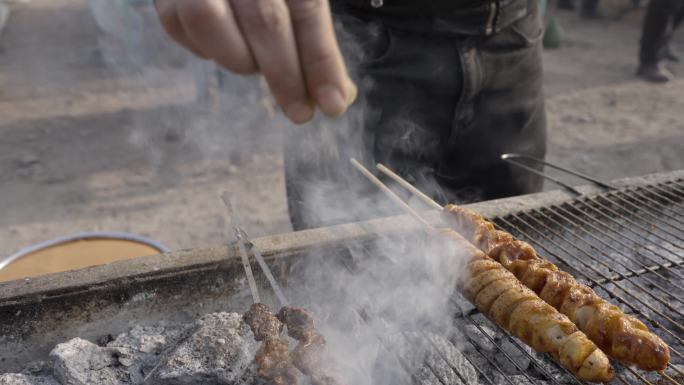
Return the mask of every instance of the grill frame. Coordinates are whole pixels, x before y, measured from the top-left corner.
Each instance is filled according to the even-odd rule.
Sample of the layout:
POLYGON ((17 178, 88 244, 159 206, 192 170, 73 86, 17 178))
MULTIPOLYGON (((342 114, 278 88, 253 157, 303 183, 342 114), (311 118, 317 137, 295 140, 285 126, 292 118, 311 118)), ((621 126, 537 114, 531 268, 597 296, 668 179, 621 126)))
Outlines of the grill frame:
MULTIPOLYGON (((568 245, 574 245, 572 241, 556 230, 560 228, 592 248, 596 248, 595 243, 588 241, 589 237, 604 245, 599 250, 599 254, 612 250, 628 258, 625 252, 608 243, 605 238, 618 242, 630 250, 634 247, 610 232, 618 233, 616 229, 603 230, 590 222, 591 216, 572 215, 565 207, 577 208, 580 204, 588 207, 594 215, 600 212, 587 205, 592 202, 605 198, 612 204, 626 204, 633 209, 644 209, 628 203, 630 198, 651 204, 658 204, 647 195, 641 195, 644 191, 652 193, 654 189, 670 192, 674 191, 678 194, 679 200, 666 198, 674 206, 684 209, 684 185, 680 179, 667 184, 647 186, 630 187, 607 193, 599 193, 581 197, 570 201, 547 206, 522 210, 502 216, 491 218, 497 228, 508 231, 518 238, 531 243, 539 251, 541 256, 559 265, 564 270, 571 269, 577 279, 586 283, 593 288, 602 288, 609 296, 609 300, 627 309, 627 313, 635 315, 650 326, 651 330, 662 336, 664 331, 677 340, 679 349, 671 345, 671 351, 680 364, 684 363, 684 355, 679 351, 684 345, 684 341, 676 332, 667 328, 659 321, 646 315, 639 305, 657 313, 679 329, 679 335, 684 331, 681 321, 675 321, 650 305, 629 289, 618 285, 623 282, 628 282, 636 278, 647 278, 650 273, 667 280, 660 272, 675 273, 681 278, 684 273, 684 244, 670 243, 681 251, 676 261, 667 258, 656 249, 650 251, 668 262, 651 265, 635 260, 645 268, 637 271, 621 263, 617 263, 630 271, 626 274, 602 261, 597 261, 614 274, 608 276, 589 264, 587 259, 593 256, 586 249, 575 245, 575 249, 585 255, 583 259, 577 256, 574 263, 550 249, 554 246, 568 256, 576 254, 566 246, 560 244, 542 230, 549 231, 557 238, 568 245), (569 220, 574 217, 577 222, 571 222, 588 235, 583 237, 553 217, 569 220), (606 284, 613 284, 625 294, 620 295, 612 289, 607 289, 606 284), (633 297, 640 303, 636 305, 624 298, 626 294, 633 297), (521 229, 514 221, 523 223, 528 230, 521 229), (604 238, 600 238, 587 229, 600 232, 604 238), (675 187, 672 191, 662 190, 662 186, 675 187), (534 219, 534 223, 524 220, 524 217, 534 219), (596 276, 586 272, 588 267, 596 276), (539 217, 544 218, 546 222, 541 222, 539 217), (540 237, 546 241, 540 242, 540 237), (584 265, 578 267, 577 263, 584 265)), ((474 318, 481 315, 479 311, 474 309, 455 316, 469 325, 474 326, 494 347, 496 351, 506 356, 509 362, 515 365, 520 375, 525 378, 525 383, 536 384, 552 383, 557 384, 576 383, 582 385, 581 381, 546 357, 535 357, 524 348, 522 343, 483 317, 478 320, 474 318), (502 346, 484 331, 483 327, 496 328, 505 335, 504 339, 530 360, 530 366, 538 368, 545 379, 531 376, 514 361, 502 346), (561 378, 549 372, 549 364, 564 374, 561 378)), ((670 364, 663 374, 646 373, 628 367, 624 367, 614 362, 620 372, 613 383, 634 384, 642 384, 667 383, 679 385, 684 383, 681 379, 684 375, 683 367, 670 364), (626 375, 632 375, 631 381, 626 375)), ((512 381, 496 362, 487 356, 470 337, 465 336, 467 343, 491 365, 489 372, 497 372, 511 385, 518 385, 512 381)), ((664 235, 655 233, 661 241, 680 242, 684 239, 684 230, 677 228, 673 231, 665 228, 658 222, 652 226, 661 230, 673 238, 668 240, 664 235)), ((641 285, 635 285, 640 291, 671 310, 684 320, 684 312, 673 307, 641 285)), ((465 356, 486 383, 495 384, 486 373, 465 356)), ((450 384, 447 380, 439 377, 439 371, 430 363, 424 363, 443 385, 450 384)), ((674 296, 655 282, 650 282, 684 306, 683 297, 674 296)), ((463 382, 464 377, 454 366, 450 365, 444 354, 437 352, 463 382)), ((643 241, 651 242, 653 246, 660 247, 655 241, 644 238, 640 240, 629 240, 636 243, 643 241)), ((679 217, 666 213, 665 217, 679 222, 679 217)), ((684 295, 684 288, 670 281, 676 289, 684 295)), ((606 217, 616 221, 627 217, 614 211, 620 218, 606 217)), ((406 376, 411 376, 412 372, 404 362, 406 376)), ((632 225, 640 225, 633 218, 626 222, 632 225)), ((638 220, 646 220, 638 214, 633 215, 638 220)), ((606 203, 600 203, 599 207, 607 209, 606 203)), ((367 315, 363 315, 364 321, 369 322, 367 315)), ((392 354, 391 349, 387 348, 386 352, 392 354)), ((666 219, 664 224, 671 224, 666 219)), ((648 234, 655 235, 650 230, 648 234)), ((662 194, 655 193, 662 198, 662 194)), ((413 383, 420 383, 417 379, 413 383)))
MULTIPOLYGON (((152 324, 174 312, 179 312, 175 320, 184 321, 203 313, 215 311, 244 311, 250 299, 236 297, 242 272, 236 247, 231 246, 171 253, 19 281, 0 283, 0 316, 4 321, 0 327, 0 341, 9 342, 0 351, 0 373, 15 370, 21 362, 45 356, 50 346, 78 335, 93 338, 102 335, 101 325, 108 325, 107 333, 114 334, 131 327, 124 322, 109 323, 107 315, 116 312, 128 312, 143 324, 152 324), (155 293, 151 298, 144 297, 146 293, 155 293), (67 322, 76 324, 67 327, 67 322)), ((380 234, 398 234, 420 228, 409 217, 401 216, 257 239, 253 241, 283 281, 287 279, 280 268, 290 259, 313 250, 333 250, 350 242, 369 242, 380 234)), ((613 209, 601 201, 601 189, 589 185, 578 188, 586 195, 578 200, 561 191, 549 192, 476 204, 467 206, 493 219, 499 225, 524 224, 515 221, 532 215, 550 216, 549 210, 580 210, 578 202, 599 200, 595 207, 613 209)), ((661 207, 668 201, 676 214, 663 215, 667 224, 681 226, 684 210, 684 171, 616 181, 621 190, 605 193, 638 213, 638 202, 661 207), (629 196, 629 191, 651 191, 651 195, 636 198, 629 196), (676 193, 663 189, 657 183, 675 185, 676 193)), ((585 277, 596 287, 623 282, 632 278, 673 272, 684 278, 684 260, 674 260, 601 277, 585 277)), ((541 372, 547 371, 548 383, 582 383, 573 377, 556 378, 549 370, 548 362, 543 363, 523 349, 521 343, 505 332, 505 339, 527 356, 541 372)), ((497 328, 492 323, 481 318, 476 311, 468 311, 456 316, 477 329, 507 357, 507 352, 483 330, 483 326, 497 328)), ((636 370, 626 369, 625 373, 631 373, 638 382, 624 378, 624 374, 616 379, 616 383, 654 383, 636 370)), ((561 263, 565 258, 531 241, 543 257, 561 263)), ((663 228, 661 236, 673 232, 678 241, 684 239, 680 226, 673 229, 663 228)), ((545 383, 521 370, 521 374, 530 384, 545 383)), ((494 384, 497 379, 489 377, 474 364, 485 383, 494 384)), ((667 383, 678 384, 683 383, 666 374, 661 378, 667 383)), ((454 371, 445 354, 433 343, 437 352, 454 371)), ((436 223, 439 214, 431 211, 426 217, 436 223)), ((260 286, 267 287, 264 277, 257 273, 260 286)), ((477 349, 477 344, 466 335, 466 341, 477 349)), ((684 351, 680 326, 679 347, 684 351)), ((515 225, 506 229, 517 235, 515 225)), ((496 368, 496 362, 480 352, 496 368)), ((438 379, 438 369, 430 367, 438 379)), ((681 369, 675 367, 677 375, 683 375, 681 369)), ((461 373, 456 372, 456 376, 466 381, 461 373)), ((505 372, 498 368, 498 372, 506 378, 505 372)), ((681 316, 684 310, 673 309, 681 316)), ((509 379, 507 383, 518 385, 509 379)))

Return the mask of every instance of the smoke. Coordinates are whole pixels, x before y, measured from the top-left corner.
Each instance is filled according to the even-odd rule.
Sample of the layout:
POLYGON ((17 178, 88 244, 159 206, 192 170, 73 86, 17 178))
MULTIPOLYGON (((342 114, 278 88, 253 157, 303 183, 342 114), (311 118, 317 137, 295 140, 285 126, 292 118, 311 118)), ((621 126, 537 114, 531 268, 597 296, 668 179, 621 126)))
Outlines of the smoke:
MULTIPOLYGON (((195 103, 183 108, 163 109, 146 120, 135 120, 131 130, 130 142, 147 149, 153 163, 164 166, 168 155, 159 143, 159 135, 180 142, 183 149, 192 150, 203 159, 229 156, 232 163, 240 164, 245 154, 283 148, 286 154, 284 162, 291 208, 297 210, 298 226, 315 227, 398 214, 400 210, 349 165, 352 156, 368 166, 385 159, 374 158, 375 142, 364 126, 379 121, 382 112, 363 99, 376 85, 360 75, 360 63, 365 61, 368 47, 382 46, 386 37, 377 26, 362 24, 357 20, 341 19, 335 24, 348 66, 360 89, 360 98, 342 119, 330 119, 319 115, 307 126, 294 126, 274 110, 261 78, 236 76, 219 69, 212 63, 190 59, 195 89, 195 103), (349 32, 349 28, 364 30, 364 36, 349 32), (164 130, 149 129, 156 124, 164 130)), ((292 266, 292 301, 311 310, 319 319, 318 326, 328 341, 328 355, 346 384, 398 384, 410 379, 406 372, 417 370, 430 344, 416 343, 414 337, 428 331, 443 336, 451 335, 452 315, 457 309, 450 299, 467 257, 453 244, 417 230, 410 236, 385 236, 370 244, 349 245, 342 253, 307 255, 292 266)), ((432 145, 418 142, 413 133, 421 129, 410 121, 397 116, 396 126, 406 134, 397 136, 397 143, 380 144, 403 148, 409 154, 411 146, 432 145)), ((413 180, 430 193, 440 190, 428 170, 414 170, 413 180)), ((215 205, 220 211, 218 198, 215 205)))
MULTIPOLYGON (((411 382, 411 375, 423 368, 423 359, 432 348, 425 335, 431 333, 448 338, 452 336, 456 344, 461 345, 452 328, 454 312, 460 310, 452 295, 468 258, 454 243, 418 229, 411 234, 381 236, 371 244, 348 244, 343 252, 314 252, 298 260, 291 268, 294 303, 307 307, 318 317, 318 327, 328 341, 328 360, 345 384, 393 385, 411 382)), ((360 44, 380 44, 383 37, 378 29, 364 25, 366 34, 361 41, 346 28, 355 28, 343 19, 337 23, 337 33, 351 72, 361 90, 361 97, 343 118, 332 120, 318 117, 294 145, 284 143, 297 149, 300 162, 284 163, 290 174, 303 179, 296 181, 301 190, 294 196, 307 203, 299 207, 306 226, 320 226, 386 216, 402 212, 396 205, 350 166, 348 158, 353 157, 368 166, 384 160, 373 157, 375 142, 364 129, 364 124, 373 124, 382 114, 362 97, 371 93, 375 84, 359 75, 359 63, 363 61, 366 50, 360 44)), ((420 170, 412 170, 419 173, 421 187, 432 193, 440 190, 427 171, 424 176, 420 170)), ((392 145, 409 147, 419 145, 411 135, 414 129, 405 129, 406 135, 398 136, 400 142, 392 145)), ((401 127, 413 124, 398 117, 396 123, 401 127)))
POLYGON ((412 236, 383 236, 371 244, 349 244, 344 252, 313 253, 301 259, 291 268, 292 282, 296 282, 293 301, 310 309, 319 318, 318 327, 328 341, 329 362, 333 362, 338 375, 348 384, 395 384, 407 382, 412 374, 423 366, 423 358, 431 347, 424 336, 432 333, 447 338, 453 335, 452 317, 459 308, 451 299, 467 258, 465 254, 452 243, 417 230, 412 236))

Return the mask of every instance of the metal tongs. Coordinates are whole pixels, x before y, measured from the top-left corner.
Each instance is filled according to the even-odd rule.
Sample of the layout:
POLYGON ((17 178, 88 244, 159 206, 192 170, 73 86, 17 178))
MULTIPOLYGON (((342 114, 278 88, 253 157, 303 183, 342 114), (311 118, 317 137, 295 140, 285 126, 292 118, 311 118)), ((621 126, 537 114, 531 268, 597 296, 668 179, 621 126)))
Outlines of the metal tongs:
POLYGON ((227 209, 237 240, 238 247, 241 257, 243 267, 245 271, 252 297, 254 303, 261 303, 261 299, 258 290, 249 259, 249 251, 254 256, 267 279, 277 298, 281 307, 289 306, 289 302, 285 297, 280 287, 274 277, 270 269, 266 263, 261 253, 251 241, 246 233, 242 228, 241 222, 233 207, 228 192, 222 193, 222 199, 227 209))
MULTIPOLYGON (((246 233, 242 230, 240 221, 234 210, 227 192, 222 193, 222 199, 226 207, 236 235, 239 250, 247 278, 254 303, 261 303, 261 300, 251 267, 249 260, 248 252, 252 252, 275 293, 282 308, 289 304, 272 274, 262 255, 250 240, 246 233)), ((162 363, 161 359, 146 375, 143 379, 142 384, 147 384, 162 363)), ((180 340, 188 339, 188 335, 180 340)))
POLYGON ((566 183, 525 163, 543 165, 574 176, 591 183, 606 190, 617 190, 616 186, 585 174, 569 169, 539 158, 524 154, 510 153, 500 155, 502 160, 543 178, 563 188, 576 196, 580 196, 584 195, 581 191, 566 183))

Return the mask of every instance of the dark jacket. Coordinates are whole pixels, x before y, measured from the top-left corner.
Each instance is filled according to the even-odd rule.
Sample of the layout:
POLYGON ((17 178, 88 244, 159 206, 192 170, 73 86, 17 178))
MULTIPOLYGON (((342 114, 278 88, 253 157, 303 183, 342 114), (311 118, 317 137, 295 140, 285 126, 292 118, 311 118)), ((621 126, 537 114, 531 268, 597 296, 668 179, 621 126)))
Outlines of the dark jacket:
POLYGON ((515 22, 525 17, 528 13, 527 1, 523 0, 341 0, 341 1, 370 15, 382 18, 384 23, 394 27, 428 31, 432 33, 440 33, 465 36, 485 36, 494 34, 508 27, 515 22))

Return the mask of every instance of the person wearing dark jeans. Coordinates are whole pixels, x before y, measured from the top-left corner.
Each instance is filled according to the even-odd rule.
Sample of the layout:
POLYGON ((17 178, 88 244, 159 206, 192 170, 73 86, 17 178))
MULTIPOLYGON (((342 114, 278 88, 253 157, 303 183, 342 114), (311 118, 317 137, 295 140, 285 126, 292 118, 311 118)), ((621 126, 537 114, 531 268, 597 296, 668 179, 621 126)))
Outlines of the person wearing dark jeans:
POLYGON ((513 0, 500 12, 497 26, 487 27, 487 17, 476 7, 469 9, 462 5, 479 1, 444 1, 441 10, 425 12, 424 5, 414 1, 394 1, 398 8, 374 9, 339 0, 332 2, 334 18, 338 25, 338 36, 350 68, 357 68, 353 76, 362 97, 347 115, 347 122, 323 122, 288 132, 285 148, 286 187, 292 224, 296 230, 366 219, 370 212, 376 215, 386 198, 349 166, 348 160, 352 155, 368 165, 382 162, 442 203, 484 200, 535 192, 542 188, 541 178, 503 162, 499 157, 505 152, 520 152, 544 158, 546 146, 545 113, 542 85, 541 46, 542 30, 537 11, 538 0, 513 0))
POLYGON ((288 204, 294 229, 300 229, 356 221, 387 214, 395 210, 377 190, 348 165, 352 156, 369 165, 384 163, 442 203, 490 199, 539 191, 542 186, 541 178, 501 161, 501 154, 513 151, 543 158, 546 151, 546 126, 542 79, 541 50, 542 29, 536 0, 255 0, 155 0, 160 18, 169 35, 190 51, 237 73, 262 73, 278 104, 293 123, 307 124, 285 130, 284 159, 288 204), (316 108, 335 119, 313 118, 316 108))
POLYGON ((671 72, 661 63, 661 59, 676 61, 680 60, 672 50, 670 43, 673 33, 681 24, 684 19, 684 1, 680 0, 651 0, 648 7, 644 22, 641 42, 640 57, 640 65, 638 71, 638 75, 647 80, 653 82, 668 82, 674 78, 671 72))

